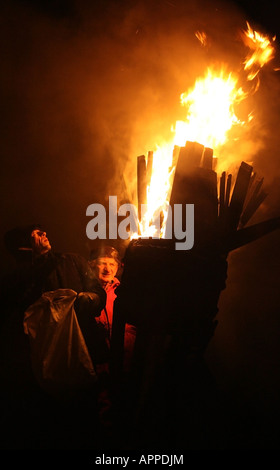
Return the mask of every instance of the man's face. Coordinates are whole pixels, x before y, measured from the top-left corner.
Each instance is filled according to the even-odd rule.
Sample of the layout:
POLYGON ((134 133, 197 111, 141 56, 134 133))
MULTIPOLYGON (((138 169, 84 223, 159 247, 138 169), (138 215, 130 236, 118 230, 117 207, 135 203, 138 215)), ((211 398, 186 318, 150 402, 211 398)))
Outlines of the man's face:
POLYGON ((96 265, 97 275, 100 281, 105 282, 112 282, 118 270, 118 264, 115 260, 114 258, 106 257, 100 257, 102 258, 98 258, 96 265))
POLYGON ((49 241, 46 235, 46 232, 36 229, 37 230, 33 230, 31 234, 31 238, 32 248, 35 253, 39 255, 47 253, 51 248, 50 242, 49 241))

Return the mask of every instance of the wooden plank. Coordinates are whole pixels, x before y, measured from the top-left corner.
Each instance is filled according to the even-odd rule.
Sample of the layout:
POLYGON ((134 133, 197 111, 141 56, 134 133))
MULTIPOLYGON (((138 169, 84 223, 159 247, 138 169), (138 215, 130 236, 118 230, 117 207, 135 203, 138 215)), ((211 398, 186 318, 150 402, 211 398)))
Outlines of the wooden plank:
POLYGON ((227 250, 228 252, 236 249, 254 241, 280 228, 280 217, 276 217, 242 229, 236 231, 227 241, 227 250))
POLYGON ((137 187, 138 209, 138 218, 141 222, 141 204, 146 204, 147 202, 147 190, 146 169, 146 162, 145 155, 142 155, 137 157, 137 187))
POLYGON ((240 222, 242 226, 246 225, 246 224, 252 216, 266 196, 264 192, 260 198, 260 192, 263 182, 264 178, 255 178, 248 191, 248 196, 245 201, 243 212, 240 219, 240 222))
POLYGON ((196 142, 190 142, 188 141, 185 147, 181 147, 180 150, 176 168, 175 178, 177 175, 181 177, 186 175, 190 173, 195 168, 200 166, 204 149, 204 146, 196 142))
POLYGON ((213 153, 213 149, 205 147, 202 158, 202 167, 208 169, 212 170, 213 153))
POLYGON ((153 165, 153 151, 149 151, 148 154, 147 164, 146 177, 146 186, 148 187, 150 185, 151 181, 153 165))
POLYGON ((251 198, 252 194, 254 191, 256 184, 257 179, 257 175, 254 171, 251 175, 250 182, 248 188, 246 197, 244 203, 244 208, 245 208, 251 198))
POLYGON ((232 179, 232 175, 230 173, 227 177, 226 189, 225 200, 225 204, 224 202, 225 207, 228 207, 229 205, 231 190, 232 179))
POLYGON ((225 197, 226 179, 226 172, 224 171, 221 176, 220 178, 219 191, 219 218, 222 219, 223 219, 225 212, 225 197))
POLYGON ((176 167, 178 160, 181 148, 180 146, 175 145, 173 150, 172 159, 172 169, 175 166, 176 167))
POLYGON ((245 162, 242 162, 238 171, 236 180, 231 199, 229 207, 229 226, 230 230, 236 230, 238 227, 244 204, 248 189, 253 168, 245 162))
MULTIPOLYGON (((217 223, 218 213, 217 178, 217 174, 212 170, 204 168, 200 166, 202 159, 204 149, 203 145, 192 142, 188 142, 185 147, 181 148, 175 172, 170 200, 170 205, 173 211, 174 204, 182 204, 183 208, 187 204, 194 204, 194 216, 195 246, 197 248, 209 240, 213 235, 217 223)), ((182 211, 182 226, 183 230, 187 226, 186 215, 185 211, 182 211)))
POLYGON ((244 227, 249 221, 254 214, 260 206, 267 196, 267 194, 265 191, 261 191, 260 193, 251 199, 241 216, 240 221, 241 226, 244 227))

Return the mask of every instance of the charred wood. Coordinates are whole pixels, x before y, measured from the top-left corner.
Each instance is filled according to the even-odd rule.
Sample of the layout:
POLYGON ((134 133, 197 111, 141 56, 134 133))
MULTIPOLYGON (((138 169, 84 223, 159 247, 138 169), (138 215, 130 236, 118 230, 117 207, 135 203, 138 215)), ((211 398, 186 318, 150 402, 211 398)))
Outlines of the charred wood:
POLYGON ((146 204, 147 200, 147 179, 146 164, 146 160, 144 155, 142 155, 137 158, 137 187, 138 209, 138 217, 141 222, 141 206, 142 204, 146 204))
POLYGON ((244 204, 250 182, 251 175, 253 168, 249 165, 244 162, 242 162, 239 169, 233 191, 229 207, 229 230, 236 230, 238 227, 244 204))

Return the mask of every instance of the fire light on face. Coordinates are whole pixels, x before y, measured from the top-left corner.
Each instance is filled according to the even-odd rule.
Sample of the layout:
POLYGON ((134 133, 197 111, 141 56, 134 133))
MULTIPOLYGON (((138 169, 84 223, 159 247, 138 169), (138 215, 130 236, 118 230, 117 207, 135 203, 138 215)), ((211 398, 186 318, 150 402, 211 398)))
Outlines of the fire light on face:
MULTIPOLYGON (((161 229, 160 236, 164 236, 165 222, 167 218, 168 204, 172 186, 172 178, 174 174, 176 165, 176 158, 174 158, 174 148, 186 145, 186 141, 197 142, 214 150, 215 157, 219 157, 220 148, 225 147, 230 140, 229 133, 234 127, 243 126, 254 118, 250 112, 246 119, 241 121, 236 115, 235 107, 251 93, 257 91, 257 85, 250 91, 244 91, 243 87, 239 84, 240 80, 239 75, 227 70, 226 66, 221 66, 219 70, 215 67, 208 67, 205 76, 196 80, 194 87, 181 94, 180 103, 187 110, 185 121, 179 120, 171 128, 171 141, 158 145, 153 157, 153 165, 151 178, 147 185, 147 202, 146 211, 139 222, 140 236, 155 236, 156 231, 155 220, 161 217, 161 229)), ((263 66, 273 59, 275 50, 270 39, 253 30, 247 22, 247 31, 243 32, 244 43, 251 50, 244 62, 244 69, 248 81, 254 80, 263 66)), ((202 45, 206 44, 207 38, 206 33, 199 33, 198 38, 202 45)))

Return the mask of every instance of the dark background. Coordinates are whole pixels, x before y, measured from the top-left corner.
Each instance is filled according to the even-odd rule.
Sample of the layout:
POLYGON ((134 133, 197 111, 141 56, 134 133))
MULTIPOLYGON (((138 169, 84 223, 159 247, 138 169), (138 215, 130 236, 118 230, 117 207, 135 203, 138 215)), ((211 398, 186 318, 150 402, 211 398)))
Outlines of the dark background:
MULTIPOLYGON (((266 2, 154 1, 43 1, 7 1, 2 7, 0 32, 1 56, 1 137, 0 141, 1 163, 1 237, 8 229, 21 224, 39 222, 45 225, 54 249, 79 252, 87 256, 94 244, 86 238, 86 208, 93 202, 107 203, 109 195, 118 195, 120 201, 128 197, 135 202, 136 157, 153 149, 162 135, 168 134, 171 124, 180 118, 179 95, 194 83, 197 76, 203 74, 207 66, 217 62, 227 63, 235 70, 240 69, 246 53, 238 32, 246 27, 246 19, 257 29, 276 38, 276 58, 261 73, 261 88, 250 102, 256 115, 255 126, 237 148, 238 158, 253 162, 255 171, 264 176, 268 197, 253 221, 263 220, 280 214, 279 183, 280 179, 279 146, 279 74, 278 35, 279 30, 277 4, 273 3, 268 8, 266 2), (202 49, 194 35, 197 30, 204 30, 210 39, 210 48, 202 49)), ((274 232, 260 240, 233 252, 229 257, 227 288, 221 295, 218 318, 219 324, 206 356, 209 366, 222 388, 239 404, 240 427, 236 444, 236 448, 279 448, 279 400, 280 384, 279 317, 280 233, 274 232)), ((14 265, 1 241, 1 276, 14 265)))

